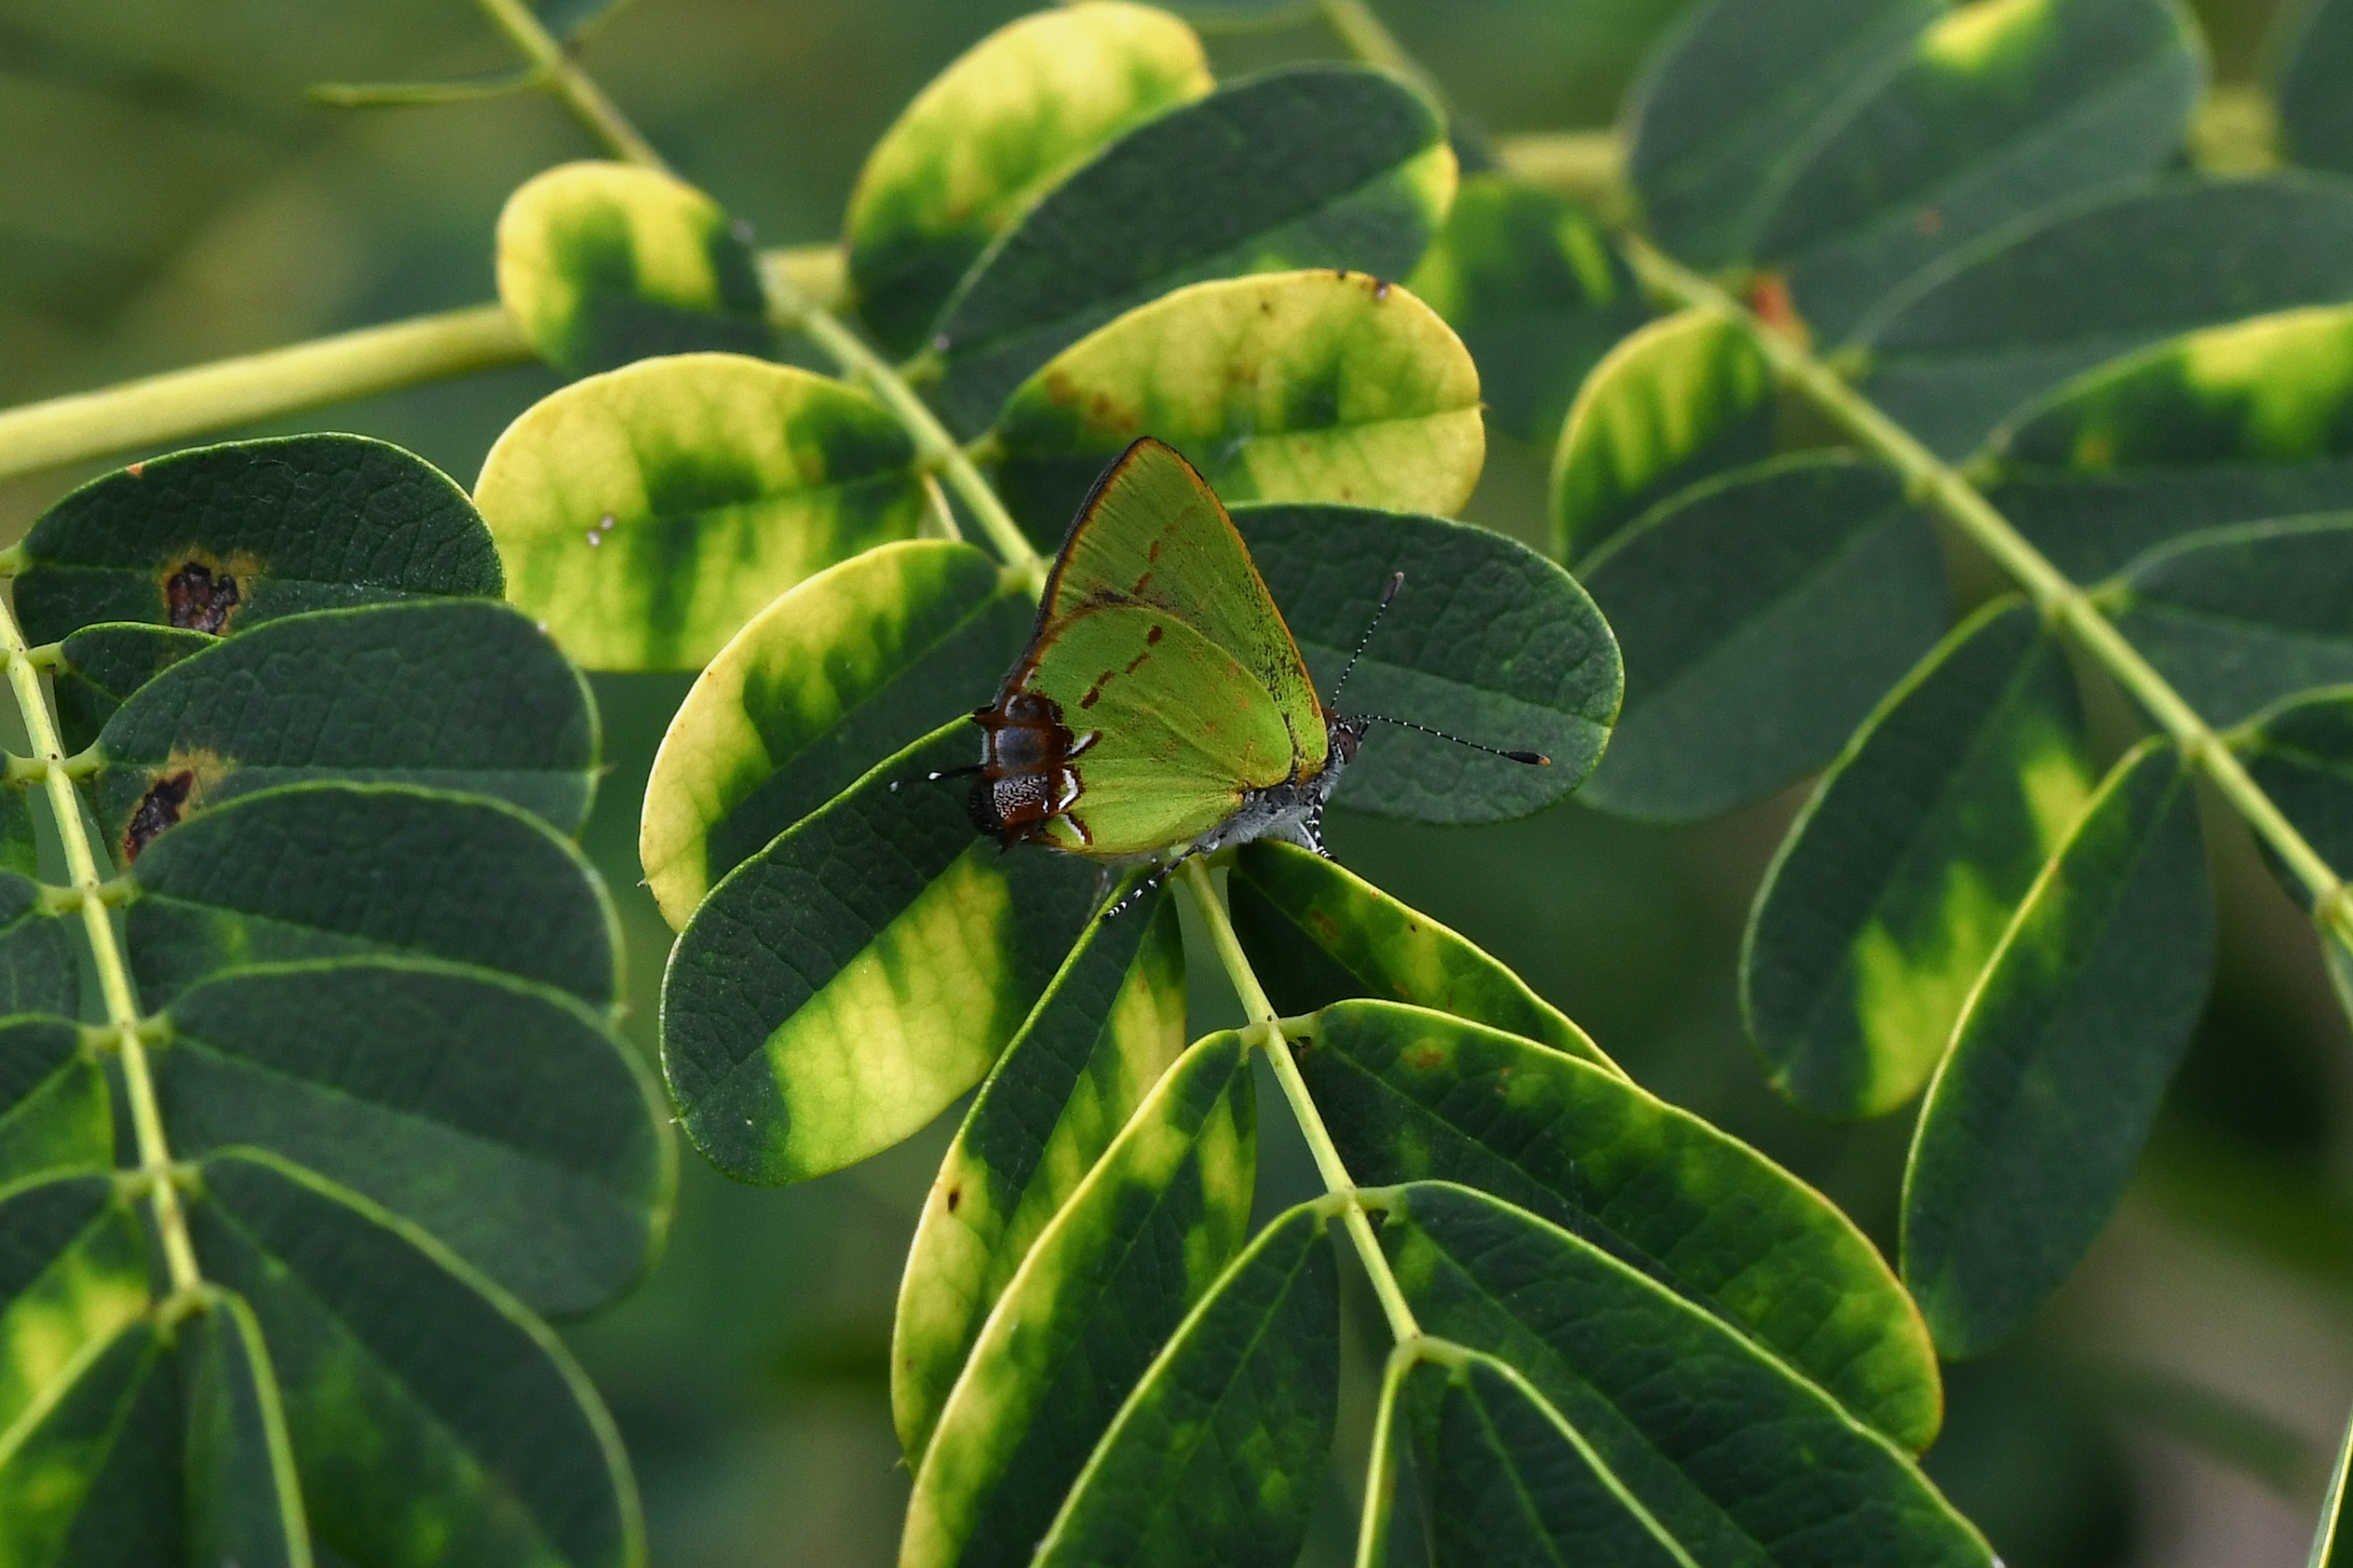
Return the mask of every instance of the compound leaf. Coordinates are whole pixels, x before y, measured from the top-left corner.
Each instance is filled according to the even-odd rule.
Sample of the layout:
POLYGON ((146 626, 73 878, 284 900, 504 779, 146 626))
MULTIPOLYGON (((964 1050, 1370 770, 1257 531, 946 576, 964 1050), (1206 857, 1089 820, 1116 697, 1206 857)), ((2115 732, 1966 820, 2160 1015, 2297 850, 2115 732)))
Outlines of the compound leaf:
POLYGON ((1311 668, 1329 692, 1346 666, 1393 572, 1406 578, 1349 681, 1345 708, 1412 724, 1441 720, 1448 731, 1483 745, 1548 755, 1549 764, 1535 767, 1499 758, 1397 724, 1374 724, 1334 795, 1338 804, 1388 816, 1439 823, 1488 822, 1523 816, 1552 804, 1585 781, 1608 744, 1624 686, 1617 642, 1593 600, 1564 570, 1521 544, 1485 529, 1431 517, 1334 505, 1270 504, 1238 507, 1233 518, 1311 668))
POLYGON ((1743 1015, 1774 1086, 1797 1104, 1825 1116, 1873 1116, 1891 1111, 1917 1093, 1943 1054, 1966 999, 2025 892, 2079 817, 2095 786, 2075 691, 2063 653, 2029 606, 2007 598, 1958 628, 1878 707, 1828 772, 1789 834, 1757 894, 1741 956, 1743 1015))
POLYGON ((154 839, 130 868, 135 892, 125 918, 132 967, 144 1003, 159 1008, 200 979, 246 965, 376 952, 404 953, 485 968, 559 988, 597 1007, 611 1007, 619 993, 618 926, 599 877, 573 844, 535 818, 500 802, 403 786, 323 783, 282 787, 239 797, 154 839))
POLYGON ((0 1016, 0 1188, 38 1174, 72 1167, 107 1165, 114 1159, 114 1127, 110 1097, 102 1067, 84 1045, 81 1027, 67 1016, 0 1016))
POLYGON ((695 353, 634 364, 562 388, 518 417, 488 453, 475 491, 508 570, 510 597, 580 663, 598 669, 692 669, 705 664, 760 608, 808 576, 875 545, 913 536, 925 504, 912 438, 871 395, 820 375, 739 356, 695 353))
POLYGON ((1213 83, 1198 38, 1178 19, 1150 7, 1096 1, 1024 16, 988 35, 948 67, 920 93, 871 151, 848 205, 844 241, 859 314, 887 351, 904 356, 922 346, 939 309, 991 240, 1037 198, 1106 143, 1144 121, 1209 92, 1213 83))
POLYGON ((1553 552, 1561 561, 1577 567, 1654 504, 1711 473, 1763 458, 1771 448, 1775 409, 1769 367, 1750 335, 1735 322, 1707 311, 1689 310, 1650 324, 1616 344, 1587 377, 1568 413, 1554 457, 1549 494, 1553 552))
POLYGON ((1041 545, 1053 546, 1103 468, 1141 435, 1150 434, 1183 451, 1225 501, 1330 501, 1444 513, 1459 510, 1476 486, 1485 452, 1478 372, 1460 340, 1430 309, 1405 290, 1365 274, 1326 271, 1279 273, 1194 284, 1128 312, 1058 354, 1011 395, 993 432, 1000 484, 1008 504, 1041 545))
POLYGON ((1605 1069, 1516 1036, 1414 1007, 1358 1000, 1324 1008, 1293 1053, 1352 1176, 1369 1186, 1433 1179, 1474 1187, 1562 1227, 1713 1312, 1815 1380, 1856 1416, 1915 1452, 1928 1447, 1941 1423, 1942 1397, 1933 1350, 1916 1310, 1873 1246, 1837 1208, 1755 1151, 1605 1069))
POLYGON ((1136 1386, 1091 1457, 1036 1552, 1040 1567, 1115 1562, 1179 1568, 1204 1560, 1258 1568, 1288 1568, 1299 1556, 1337 1428, 1339 1371, 1338 1272, 1323 1215, 1311 1204, 1293 1208, 1268 1226, 1193 1309, 1136 1386))
POLYGON ((1240 1035, 1229 1031, 1199 1040, 1172 1067, 1033 1246, 992 1310, 944 1407, 915 1478, 901 1553, 903 1568, 956 1563, 968 1568, 1027 1563, 1127 1397, 1188 1314, 1243 1245, 1255 1181, 1255 1112, 1248 1053, 1240 1035))
POLYGON ((312 1560, 308 1531, 280 1393, 261 1329, 247 1303, 231 1292, 208 1288, 201 1310, 182 1320, 175 1330, 186 1425, 184 1459, 187 1500, 186 1558, 192 1563, 235 1564, 237 1568, 308 1568, 312 1560))
POLYGON ((749 856, 849 786, 873 762, 988 702, 1029 635, 1036 609, 1025 591, 982 551, 958 542, 913 540, 879 546, 800 583, 754 617, 705 668, 673 719, 653 764, 640 832, 640 856, 649 887, 673 928, 682 927, 712 885, 749 856))
POLYGON ((652 1082, 602 1016, 568 995, 484 970, 408 958, 372 956, 237 969, 184 990, 167 1010, 172 1043, 155 1061, 156 1083, 175 1152, 186 1157, 243 1144, 266 1147, 413 1221, 541 1313, 581 1313, 606 1304, 643 1272, 664 1227, 676 1170, 652 1082))
POLYGON ((1188 283, 1248 272, 1336 266, 1400 279, 1417 263, 1452 198, 1457 168, 1439 116, 1424 99, 1390 76, 1354 66, 1314 64, 1282 68, 1229 85, 1131 130, 1052 189, 996 241, 947 304, 932 346, 945 360, 937 397, 952 424, 969 433, 988 426, 1007 394, 1061 349, 1128 310, 1188 283))
POLYGON ((1584 579, 1618 635, 1628 674, 1625 701, 1607 756, 1585 792, 1602 808, 1648 821, 1688 821, 1729 810, 1785 787, 1828 760, 1882 694, 1934 644, 1947 623, 1947 587, 1929 520, 1907 501, 1899 475, 1840 453, 1808 453, 1771 460, 1693 487, 1654 509, 1583 567, 1584 579))
POLYGON ((306 435, 195 448, 119 470, 84 485, 45 512, 22 542, 26 564, 14 581, 15 604, 29 640, 55 642, 97 622, 142 622, 215 634, 236 632, 279 616, 420 596, 497 597, 503 590, 502 568, 479 514, 459 486, 424 460, 384 442, 352 435, 306 435))
POLYGON ((1381 1241, 1424 1332, 1490 1354, 1517 1371, 1694 1563, 1768 1563, 1788 1568, 1886 1562, 1990 1566, 1992 1555, 1975 1530, 1937 1495, 1897 1447, 1744 1336, 1574 1235, 1497 1199, 1441 1182, 1396 1188, 1386 1198, 1381 1241))
POLYGON ((979 1080, 1021 1025, 1096 912, 1096 869, 1073 856, 1005 855, 973 831, 961 792, 923 782, 923 774, 968 762, 979 742, 968 721, 957 720, 876 766, 856 784, 729 872, 696 911, 675 947, 663 988, 663 1067, 687 1135, 714 1164, 740 1179, 777 1183, 806 1178, 863 1159, 912 1133, 979 1080))
POLYGON ((2029 894, 1973 993, 1921 1112, 1903 1191, 1902 1272, 1945 1354, 1957 1357, 1985 1351, 2017 1328, 2073 1269, 2106 1222, 2130 1175, 2162 1095, 2203 1004, 2213 968, 2216 915, 2191 781, 2178 753, 2154 739, 2118 764, 2029 894))
POLYGON ((418 785, 492 796, 536 814, 563 832, 575 832, 586 815, 598 769, 598 724, 584 681, 529 619, 492 601, 423 601, 283 617, 180 661, 131 695, 98 736, 94 803, 101 830, 128 860, 163 826, 156 805, 167 801, 178 820, 259 789, 324 779, 418 785))
POLYGON ((497 223, 497 277, 500 298, 525 341, 548 361, 574 376, 611 369, 641 358, 702 350, 761 354, 772 343, 758 264, 744 232, 710 197, 664 172, 619 163, 576 162, 546 170, 520 186, 508 199, 497 223))
POLYGON ((1090 925, 984 1082, 935 1180, 913 1240, 899 1297, 892 1349, 892 1405, 902 1447, 917 1460, 989 1313, 1023 1259, 1184 1046, 1185 1002, 1182 944, 1173 904, 1157 903, 1090 925))
POLYGON ((1412 1002, 1530 1039, 1618 1074, 1619 1070, 1582 1030, 1527 985, 1516 974, 1457 933, 1397 900, 1337 863, 1292 845, 1263 840, 1241 847, 1228 875, 1227 889, 1236 931, 1277 1009, 1287 1015, 1301 1015, 1353 996, 1412 1002))

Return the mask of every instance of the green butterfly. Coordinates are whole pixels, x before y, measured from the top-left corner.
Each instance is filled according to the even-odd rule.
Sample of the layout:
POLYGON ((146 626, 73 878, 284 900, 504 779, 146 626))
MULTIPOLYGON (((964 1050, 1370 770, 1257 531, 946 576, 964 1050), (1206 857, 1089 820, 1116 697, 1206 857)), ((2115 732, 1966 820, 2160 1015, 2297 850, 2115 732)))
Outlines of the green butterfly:
MULTIPOLYGON (((1148 437, 1136 441, 1101 475, 1073 521, 1047 581, 1032 641, 1003 681, 995 704, 973 714, 984 738, 969 808, 976 827, 1009 847, 1034 842, 1111 864, 1161 859, 1164 872, 1188 857, 1263 837, 1280 837, 1321 853, 1321 812, 1371 722, 1403 723, 1375 715, 1343 716, 1319 698, 1302 654, 1223 504, 1198 472, 1172 448, 1148 437)), ((1480 747, 1516 761, 1544 764, 1541 755, 1480 747)), ((1398 574, 1381 599, 1385 609, 1403 579, 1398 574)))

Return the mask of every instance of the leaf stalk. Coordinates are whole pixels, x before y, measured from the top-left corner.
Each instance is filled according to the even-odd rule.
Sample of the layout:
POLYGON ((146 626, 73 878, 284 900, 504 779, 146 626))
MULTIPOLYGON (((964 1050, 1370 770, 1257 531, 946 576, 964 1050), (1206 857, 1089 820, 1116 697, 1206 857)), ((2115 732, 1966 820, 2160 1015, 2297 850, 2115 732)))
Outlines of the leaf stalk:
POLYGON ((478 0, 485 13, 545 76, 545 86, 555 94, 590 133, 620 159, 665 173, 671 172, 669 166, 549 31, 522 0, 478 0))

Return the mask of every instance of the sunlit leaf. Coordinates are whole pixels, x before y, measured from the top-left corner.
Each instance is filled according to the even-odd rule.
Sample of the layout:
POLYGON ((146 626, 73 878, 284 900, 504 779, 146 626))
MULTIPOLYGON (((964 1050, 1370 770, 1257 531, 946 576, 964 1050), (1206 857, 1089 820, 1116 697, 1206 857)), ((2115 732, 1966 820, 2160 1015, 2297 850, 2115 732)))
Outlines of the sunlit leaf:
POLYGON ((1337 1417, 1339 1366, 1338 1273, 1324 1219, 1313 1206, 1302 1206, 1269 1225, 1200 1302, 1134 1389, 1081 1473, 1035 1554, 1041 1567, 1102 1563, 1187 1565, 1202 1562, 1287 1568, 1297 1559, 1318 1496, 1337 1417))
POLYGON ((771 342, 764 295, 747 236, 710 197, 663 172, 620 163, 578 162, 545 170, 514 191, 501 214, 496 232, 499 297, 526 342, 549 361, 575 376, 605 370, 643 358, 698 350, 762 353, 771 342))
POLYGON ((1714 815, 1769 794, 1828 760, 1884 692, 1933 645, 1947 624, 1947 588, 1929 520, 1907 501, 1903 480, 1892 471, 1833 452, 1780 457, 1696 486, 1653 510, 1582 567, 1582 577, 1618 636, 1628 675, 1625 700, 1607 755, 1584 794, 1595 806, 1643 820, 1682 821, 1714 815))
POLYGON ((829 377, 734 355, 677 355, 594 376, 554 392, 514 421, 488 454, 475 492, 507 568, 510 598, 543 625, 571 657, 592 669, 692 669, 706 664, 760 608, 808 576, 879 543, 912 536, 925 505, 911 437, 873 397, 829 377))
POLYGON ((189 1562, 232 1564, 239 1568, 309 1568, 312 1557, 279 1389, 261 1331, 248 1304, 229 1291, 206 1290, 202 1310, 181 1321, 176 1330, 186 1424, 184 1462, 187 1483, 186 1555, 189 1562))
POLYGON ((894 1418, 904 1449, 917 1459, 985 1320, 1024 1257, 1185 1045, 1184 966, 1175 907, 1156 904, 1092 923, 984 1083, 935 1179, 911 1247, 900 1294, 892 1348, 891 1384, 894 1418))
POLYGON ((1108 141, 1160 113, 1207 93, 1212 83, 1200 42, 1184 24, 1160 9, 1098 1, 1033 13, 994 31, 955 60, 919 94, 869 153, 849 204, 845 231, 849 272, 861 317, 887 349, 902 356, 921 347, 938 310, 988 243, 1039 196, 1108 141))
POLYGON ((504 584, 492 541, 464 490, 429 464, 386 442, 348 435, 306 435, 200 448, 133 465, 83 485, 42 515, 22 543, 27 563, 13 584, 16 610, 33 642, 56 641, 98 621, 145 622, 211 633, 238 632, 277 616, 425 595, 498 596, 504 584))
POLYGON ((584 1376, 551 1331, 420 1231, 359 1196, 258 1151, 216 1154, 200 1162, 202 1192, 187 1218, 204 1275, 245 1298, 271 1351, 310 1524, 322 1544, 350 1561, 522 1561, 621 1568, 645 1560, 634 1491, 616 1433, 584 1376))
POLYGON ((1198 1041, 1168 1072, 1030 1252, 985 1322, 917 1468, 901 1552, 902 1568, 954 1563, 969 1568, 1028 1563, 1130 1389, 1244 1241, 1255 1172, 1255 1112, 1248 1054, 1239 1035, 1228 1031, 1198 1041))
POLYGON ((1828 1568, 1883 1562, 1990 1566, 1987 1545, 1915 1470, 1900 1449, 1743 1336, 1583 1240, 1498 1199, 1434 1181, 1397 1189, 1385 1197, 1381 1240, 1423 1331, 1488 1353, 1515 1369, 1697 1564, 1737 1562, 1828 1568))
POLYGON ((990 424, 1005 396, 1062 348, 1121 313, 1184 284, 1248 272, 1337 266, 1401 279, 1416 264, 1451 200, 1457 169, 1440 118, 1423 99, 1393 78, 1359 67, 1316 64, 1284 68, 1233 84, 1133 129, 1061 183, 1000 237, 946 306, 933 345, 946 362, 937 395, 952 424, 973 433, 990 424))
POLYGON ((1743 1015, 1775 1087, 1801 1107, 1828 1116, 1869 1116, 1891 1111, 1916 1094, 1943 1054, 1968 994, 2038 873, 2072 828, 2096 786, 2073 681, 2062 651, 2027 605, 2005 599, 1959 628, 1882 701, 1833 764, 1795 825, 1758 892, 1741 959, 1743 1015))
POLYGON ((2178 752, 2153 740, 2119 763, 2026 900, 1973 994, 1922 1111, 1905 1182, 1902 1272, 1945 1355, 1961 1356, 1990 1349, 2020 1325, 2073 1269, 2111 1215, 2205 999, 2214 961, 2215 908, 2190 779, 2178 752))
POLYGON ((167 802, 178 820, 257 790, 324 779, 408 784, 489 795, 534 812, 567 833, 576 830, 587 813, 599 764, 597 721, 584 682, 529 619, 491 601, 420 601, 282 618, 180 661, 133 694, 109 720, 95 744, 100 766, 91 787, 101 831, 126 859, 159 830, 158 805, 167 802))
POLYGON ((90 1343, 49 1400, 0 1432, 0 1517, 8 1527, 9 1563, 38 1568, 142 1568, 183 1560, 182 1388, 168 1342, 153 1322, 142 1317, 90 1343))
POLYGON ((261 1145, 367 1196, 417 1224, 539 1312, 578 1313, 603 1304, 642 1273, 665 1224, 675 1167, 654 1087, 635 1055, 600 1016, 568 995, 480 970, 409 958, 359 957, 238 969, 181 992, 166 1013, 173 1040, 153 1069, 174 1152, 185 1159, 236 1144, 261 1145))
POLYGON ((64 639, 60 651, 61 663, 53 679, 53 691, 62 741, 69 752, 80 751, 95 740, 103 726, 133 693, 181 660, 215 645, 215 636, 204 632, 136 623, 104 622, 78 630, 64 639))
POLYGON ((1332 861, 1280 841, 1259 840, 1239 850, 1227 882, 1232 920, 1267 992, 1282 1014, 1299 1016, 1353 996, 1410 1002, 1492 1026, 1585 1060, 1612 1074, 1619 1072, 1582 1030, 1528 986, 1517 975, 1457 933, 1397 900, 1332 861))
POLYGON ((2003 422, 2079 373, 2181 333, 2265 312, 2353 298, 2353 183, 2312 174, 2227 181, 2169 181, 2068 206, 1989 240, 1950 267, 1932 270, 1857 328, 1853 340, 1868 353, 1865 394, 1939 453, 1956 458, 1976 449, 2003 422))
POLYGON ((1583 383, 1567 416, 1554 458, 1550 491, 1553 552, 1563 562, 1577 567, 1657 501, 1709 474, 1766 456, 1772 442, 1772 387, 1768 364, 1749 334, 1725 317, 1689 310, 1645 327, 1611 349, 1583 383))
POLYGON ((1492 531, 1435 518, 1331 505, 1271 504, 1238 507, 1233 517, 1305 658, 1327 694, 1347 665, 1393 573, 1406 577, 1340 698, 1341 711, 1403 722, 1373 725, 1333 797, 1337 804, 1389 816, 1440 823, 1489 822, 1522 816, 1553 803, 1583 783, 1609 742, 1624 683, 1616 640, 1590 596, 1565 571, 1529 549, 1492 531), (1427 725, 1487 746, 1545 754, 1549 764, 1529 765, 1496 757, 1404 727, 1427 725))
POLYGON ((741 1179, 776 1183, 802 1179, 863 1159, 912 1133, 980 1079, 1029 1014, 1095 913, 1097 870, 1077 856, 1037 852, 1006 856, 971 827, 962 786, 925 783, 923 773, 969 763, 979 754, 979 732, 961 719, 880 763, 855 786, 735 868, 698 907, 674 949, 663 989, 663 1066, 686 1133, 717 1166, 741 1179))
POLYGON ((640 859, 649 887, 673 927, 681 927, 718 878, 851 784, 875 761, 988 702, 1030 633, 1036 609, 1025 589, 985 553, 967 544, 921 539, 880 546, 803 582, 753 618, 712 660, 680 706, 655 759, 640 831, 640 859))
MULTIPOLYGON (((0 1188, 30 1176, 71 1167, 106 1165, 114 1160, 114 1124, 108 1089, 95 1055, 85 1046, 80 1026, 67 1017, 22 1016, 0 1018, 0 1188)), ((0 1424, 5 1424, 5 1406, 0 1406, 0 1424)))
POLYGON ((1433 1179, 1469 1185, 1558 1224, 1722 1318, 1831 1391, 1856 1416, 1916 1452, 1934 1439, 1943 1410, 1935 1357, 1917 1312, 1874 1247, 1837 1208, 1755 1151, 1606 1070, 1516 1036, 1391 1001, 1344 1001, 1323 1009, 1293 1052, 1352 1177, 1368 1186, 1433 1179))
POLYGON ((142 1315, 148 1304, 146 1246, 131 1196, 118 1190, 110 1171, 55 1172, 0 1189, 0 1433, 21 1432, 28 1413, 55 1400, 103 1341, 142 1315))
POLYGON ((556 987, 602 1008, 619 993, 618 927, 600 881, 574 845, 535 818, 499 802, 402 786, 312 784, 259 792, 201 813, 150 843, 130 869, 135 891, 125 917, 132 964, 142 1001, 156 1008, 205 977, 246 965, 376 952, 413 955, 477 966, 556 987))
POLYGON ((2300 164, 2353 174, 2353 102, 2344 90, 2347 72, 2353 66, 2353 7, 2341 0, 2296 0, 2280 8, 2272 47, 2272 82, 2286 154, 2300 164))
POLYGON ((1406 284, 1458 332, 1475 360, 1492 422, 1523 440, 1549 441, 1557 432, 1579 384, 1611 344, 1650 319, 1651 312, 1630 270, 1593 215, 1571 200, 1492 174, 1465 177, 1443 226, 1406 284))
POLYGON ((1325 501, 1444 513, 1458 511, 1477 483, 1485 452, 1478 371, 1455 333, 1410 292, 1367 274, 1297 271, 1199 283, 1127 312, 1057 355, 1016 391, 999 417, 992 443, 1006 501, 1042 547, 1055 545, 1101 469, 1140 436, 1149 434, 1181 450, 1225 501, 1325 501))

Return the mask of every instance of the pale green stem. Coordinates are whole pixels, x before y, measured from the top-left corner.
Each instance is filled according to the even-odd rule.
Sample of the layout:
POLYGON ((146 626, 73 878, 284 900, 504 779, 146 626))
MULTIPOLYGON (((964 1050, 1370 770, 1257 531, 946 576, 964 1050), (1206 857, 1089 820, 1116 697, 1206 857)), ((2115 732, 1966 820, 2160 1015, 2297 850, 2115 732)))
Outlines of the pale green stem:
POLYGON ((547 77, 547 85, 586 128, 619 159, 668 173, 669 166, 577 63, 566 48, 550 34, 523 0, 478 0, 483 10, 547 77))
POLYGON ((1625 217, 1627 203, 1621 179, 1623 153, 1618 136, 1609 130, 1518 134, 1499 136, 1491 143, 1497 158, 1507 174, 1524 183, 1578 199, 1596 209, 1604 217, 1616 221, 1625 217))
POLYGON ((2345 883, 2249 775, 2233 752, 2073 582, 2057 569, 1969 482, 1797 342, 1769 328, 1728 292, 1633 235, 1622 243, 1646 287, 1677 305, 1718 312, 1742 326, 1783 379, 1866 450, 1901 473, 1915 503, 1931 507, 1969 538, 2026 592, 2045 616, 2123 687, 2279 857, 2311 896, 2316 922, 2353 951, 2353 904, 2345 883))
POLYGON ((202 1281, 182 1209, 131 979, 112 923, 105 878, 83 818, 79 795, 65 767, 65 754, 25 639, 11 606, 0 600, 0 652, 36 758, 44 764, 42 776, 104 998, 107 1022, 121 1066, 141 1171, 174 1291, 185 1294, 200 1288, 202 1281))
POLYGON ((1444 103, 1444 93, 1431 74, 1395 38, 1364 0, 1319 0, 1319 10, 1325 23, 1356 59, 1397 75, 1439 103, 1444 103))
POLYGON ((1396 1478, 1393 1458, 1393 1428, 1395 1412, 1405 1377, 1420 1360, 1424 1341, 1419 1336, 1398 1340, 1386 1360, 1377 1404, 1360 1519, 1355 1568, 1382 1568, 1396 1478))
POLYGON ((1209 933, 1228 978, 1241 1002, 1309 1148, 1328 1192, 1343 1203, 1342 1222, 1372 1284, 1395 1339, 1401 1342, 1419 1336, 1419 1328, 1377 1240, 1364 1206, 1290 1053, 1280 1018, 1257 978, 1202 858, 1195 856, 1185 860, 1181 875, 1209 933))

